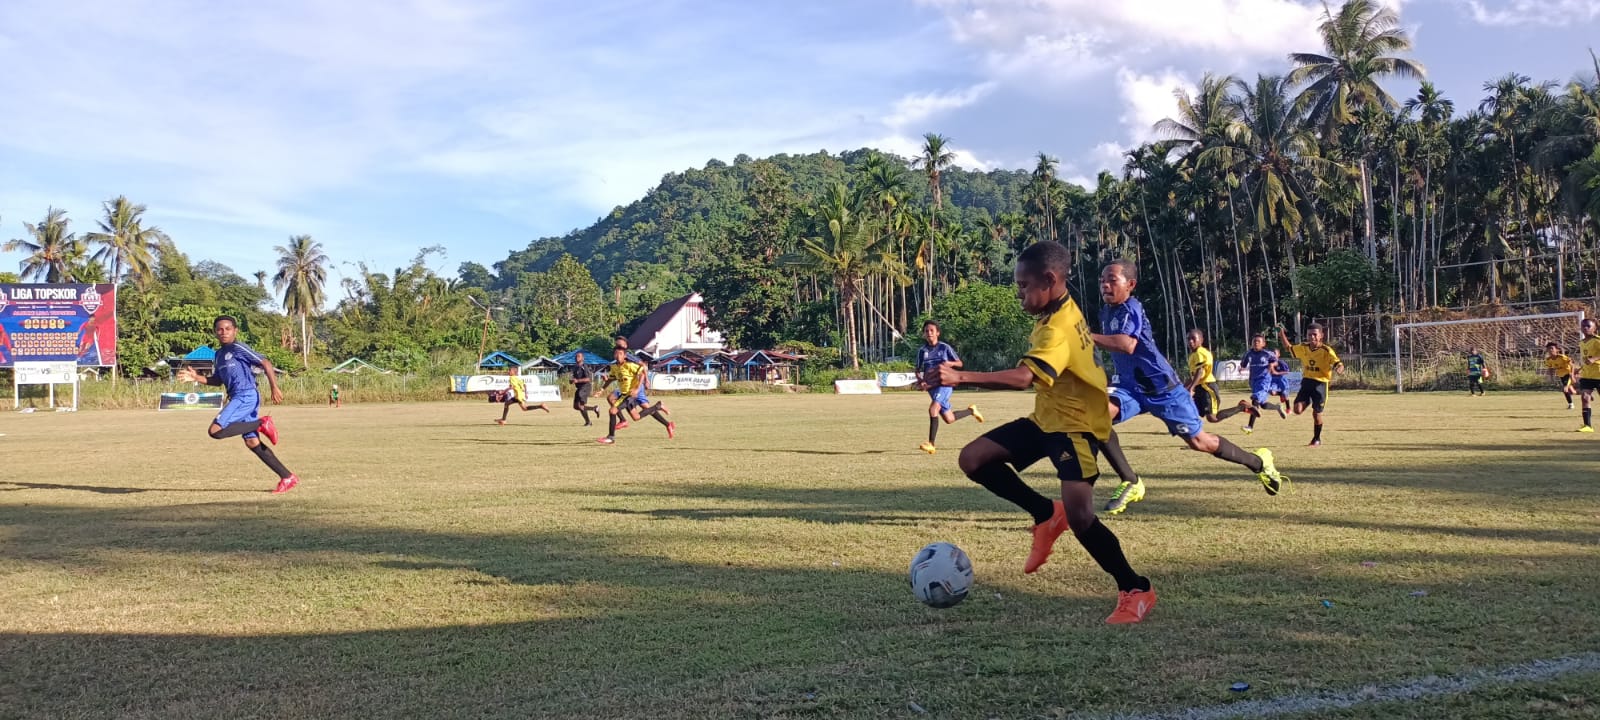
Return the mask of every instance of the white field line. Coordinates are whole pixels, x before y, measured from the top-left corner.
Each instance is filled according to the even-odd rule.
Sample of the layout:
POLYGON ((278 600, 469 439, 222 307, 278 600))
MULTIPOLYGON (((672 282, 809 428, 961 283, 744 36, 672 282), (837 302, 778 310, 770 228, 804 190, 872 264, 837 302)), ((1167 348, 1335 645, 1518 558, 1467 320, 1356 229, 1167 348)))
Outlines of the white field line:
POLYGON ((1465 693, 1489 685, 1551 680, 1565 675, 1600 672, 1600 652, 1589 652, 1559 658, 1538 660, 1497 670, 1475 670, 1450 678, 1428 677, 1401 684, 1368 686, 1350 691, 1292 695, 1160 713, 1097 715, 1088 717, 1106 720, 1224 720, 1236 718, 1265 718, 1291 714, 1301 714, 1348 708, 1361 704, 1419 700, 1427 698, 1465 693))

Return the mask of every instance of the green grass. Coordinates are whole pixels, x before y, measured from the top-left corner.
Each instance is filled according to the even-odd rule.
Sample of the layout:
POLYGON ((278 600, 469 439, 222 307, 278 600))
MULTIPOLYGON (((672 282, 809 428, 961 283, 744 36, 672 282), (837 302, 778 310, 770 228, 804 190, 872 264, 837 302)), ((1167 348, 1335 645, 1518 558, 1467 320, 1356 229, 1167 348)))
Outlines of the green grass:
MULTIPOLYGON (((281 458, 305 480, 292 494, 269 496, 274 477, 235 440, 211 441, 203 432, 209 415, 128 410, 0 417, 0 718, 421 717, 910 717, 913 702, 935 717, 1055 717, 1167 711, 1237 701, 1228 684, 1247 680, 1254 699, 1387 684, 1600 649, 1600 437, 1572 433, 1578 422, 1556 393, 1395 395, 1334 392, 1324 448, 1305 448, 1310 418, 1266 419, 1248 444, 1273 446, 1296 492, 1271 499, 1240 469, 1183 448, 1148 417, 1122 426, 1124 447, 1150 486, 1149 499, 1109 522, 1137 569, 1155 580, 1161 604, 1142 626, 1106 627, 1115 588, 1069 537, 1038 575, 1023 576, 1027 518, 958 474, 956 451, 984 428, 969 421, 942 429, 940 455, 922 455, 926 400, 910 393, 871 397, 753 395, 670 399, 682 429, 672 442, 649 420, 621 432, 617 447, 599 447, 573 411, 519 414, 497 428, 498 405, 455 403, 280 407, 281 458), (956 542, 973 556, 979 584, 965 604, 942 612, 917 605, 905 584, 906 565, 917 548, 935 539, 956 542)), ((1537 707, 1589 718, 1600 703, 1600 678, 1582 676, 1488 689, 1450 699, 1357 708, 1340 717, 1525 717, 1537 707)), ((1028 394, 957 394, 981 403, 992 425, 1027 412, 1028 394)), ((1025 475, 1048 494, 1055 480, 1039 466, 1025 475)), ((1221 432, 1244 442, 1234 422, 1221 432)))

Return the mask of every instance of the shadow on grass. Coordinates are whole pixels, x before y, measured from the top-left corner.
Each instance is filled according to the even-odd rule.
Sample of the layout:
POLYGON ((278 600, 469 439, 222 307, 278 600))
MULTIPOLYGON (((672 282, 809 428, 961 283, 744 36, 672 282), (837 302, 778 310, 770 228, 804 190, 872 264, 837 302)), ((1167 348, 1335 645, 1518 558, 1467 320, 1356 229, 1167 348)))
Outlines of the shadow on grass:
POLYGON ((131 494, 151 492, 191 493, 195 492, 216 493, 247 493, 253 490, 241 488, 232 489, 214 488, 152 488, 104 486, 8 481, 0 481, 0 492, 28 490, 58 490, 79 491, 100 494, 131 494), (3 487, 8 485, 14 487, 3 487))

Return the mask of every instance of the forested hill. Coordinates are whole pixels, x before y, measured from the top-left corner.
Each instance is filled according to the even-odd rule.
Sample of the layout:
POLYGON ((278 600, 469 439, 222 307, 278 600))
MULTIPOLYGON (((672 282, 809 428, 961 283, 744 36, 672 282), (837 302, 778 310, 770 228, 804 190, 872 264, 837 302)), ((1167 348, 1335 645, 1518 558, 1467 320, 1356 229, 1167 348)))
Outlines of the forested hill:
MULTIPOLYGON (((585 264, 601 287, 610 287, 612 278, 625 272, 629 261, 666 266, 656 271, 691 275, 725 251, 730 240, 760 231, 750 226, 759 211, 753 198, 760 176, 766 175, 777 192, 766 201, 792 209, 793 228, 766 229, 780 236, 802 233, 810 211, 833 183, 848 183, 876 151, 864 149, 835 154, 779 155, 756 161, 741 153, 731 165, 713 159, 703 168, 668 174, 639 200, 618 208, 592 225, 560 237, 539 238, 494 265, 492 278, 487 269, 472 263, 463 264, 460 273, 466 284, 501 290, 512 288, 522 273, 548 271, 563 254, 571 254, 585 264)), ((970 171, 953 166, 941 171, 941 184, 948 222, 971 228, 981 215, 996 218, 1003 213, 1022 213, 1029 172, 1020 170, 970 171)), ((906 159, 884 154, 883 159, 904 169, 904 190, 915 205, 932 206, 929 179, 906 159)))

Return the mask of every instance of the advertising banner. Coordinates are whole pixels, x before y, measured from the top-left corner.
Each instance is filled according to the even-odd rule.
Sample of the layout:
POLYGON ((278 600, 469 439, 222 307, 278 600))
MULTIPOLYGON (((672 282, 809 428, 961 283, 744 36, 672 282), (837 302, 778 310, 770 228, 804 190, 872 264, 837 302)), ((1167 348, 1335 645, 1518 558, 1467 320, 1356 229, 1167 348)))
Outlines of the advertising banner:
POLYGON ((881 388, 876 380, 834 380, 836 394, 851 395, 881 394, 881 388))
POLYGON ((207 410, 220 409, 224 403, 224 393, 219 392, 187 393, 170 392, 161 394, 159 399, 158 410, 162 411, 173 410, 207 410))
MULTIPOLYGON (((451 393, 475 393, 507 390, 510 386, 509 376, 504 375, 474 375, 470 376, 451 376, 451 393)), ((528 402, 555 402, 560 400, 559 387, 554 384, 553 380, 542 375, 524 375, 523 377, 528 402), (542 384, 543 380, 552 380, 549 384, 542 384)))
POLYGON ((11 367, 20 362, 68 362, 87 367, 100 367, 116 365, 116 343, 115 286, 111 284, 0 284, 0 367, 11 367))
POLYGON ((917 381, 917 375, 914 373, 892 372, 878 372, 877 377, 878 386, 886 388, 893 388, 908 387, 914 385, 917 381))
POLYGON ((47 362, 32 362, 24 361, 14 363, 16 385, 61 384, 72 384, 76 381, 77 365, 71 361, 47 362))
POLYGON ((714 374, 696 374, 682 373, 678 374, 662 373, 651 373, 649 377, 649 384, 652 391, 707 391, 716 390, 719 386, 719 376, 714 374))
POLYGON ((1214 375, 1217 381, 1222 382, 1248 380, 1248 375, 1239 360, 1234 359, 1216 362, 1214 366, 1214 375))

